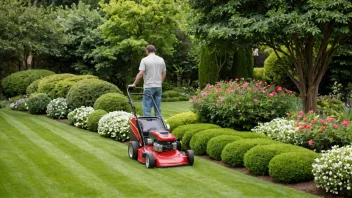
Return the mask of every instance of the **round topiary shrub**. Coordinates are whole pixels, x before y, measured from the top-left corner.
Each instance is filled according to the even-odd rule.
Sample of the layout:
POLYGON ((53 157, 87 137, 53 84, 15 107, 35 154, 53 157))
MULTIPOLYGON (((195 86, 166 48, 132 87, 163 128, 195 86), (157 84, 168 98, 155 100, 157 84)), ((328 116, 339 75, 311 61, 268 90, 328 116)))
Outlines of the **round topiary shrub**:
POLYGON ((26 71, 21 71, 14 73, 11 74, 3 79, 2 82, 3 89, 6 96, 10 97, 18 95, 22 95, 25 94, 27 86, 31 84, 34 81, 38 79, 42 78, 46 76, 52 75, 55 73, 54 72, 47 70, 24 70, 26 71))
POLYGON ((129 129, 130 131, 129 124, 130 119, 134 116, 130 113, 129 113, 122 111, 115 111, 109 113, 105 115, 99 120, 98 127, 98 133, 103 136, 108 137, 110 137, 117 140, 118 141, 125 141, 129 139, 129 129))
POLYGON ((84 129, 87 129, 88 117, 88 115, 94 111, 93 107, 86 107, 82 106, 82 107, 77 108, 73 110, 73 111, 68 114, 68 120, 69 124, 73 125, 76 127, 84 129))
POLYGON ((244 165, 243 159, 246 152, 252 148, 258 145, 276 144, 280 144, 281 143, 273 140, 259 138, 257 139, 244 139, 233 142, 226 145, 222 151, 221 156, 221 160, 225 163, 233 167, 243 167, 244 165))
POLYGON ((125 96, 119 93, 107 93, 102 95, 95 101, 94 105, 94 109, 100 109, 104 110, 108 112, 118 111, 122 111, 131 112, 132 110, 130 105, 128 102, 128 98, 125 96))
POLYGON ((220 128, 220 126, 212 124, 204 123, 200 123, 196 124, 188 124, 176 127, 172 132, 175 136, 178 139, 182 139, 184 134, 189 131, 192 130, 198 130, 216 128, 220 128))
POLYGON ((34 81, 29 85, 27 86, 26 90, 26 94, 29 95, 30 95, 37 92, 38 86, 39 83, 41 79, 38 79, 34 81))
POLYGON ((199 132, 209 129, 215 129, 220 128, 222 127, 217 127, 217 125, 214 125, 214 127, 197 127, 187 130, 184 134, 181 140, 181 149, 184 150, 190 149, 190 142, 193 136, 199 132))
POLYGON ((76 108, 82 106, 93 106, 96 100, 97 99, 102 95, 106 93, 118 93, 122 94, 118 87, 106 81, 95 79, 85 79, 87 80, 82 80, 78 82, 68 91, 66 99, 67 99, 68 106, 71 108, 76 108))
POLYGON ((198 121, 197 116, 195 113, 191 112, 182 112, 184 113, 179 113, 172 116, 166 120, 166 123, 169 124, 170 128, 171 132, 172 131, 179 126, 184 125, 197 123, 198 121))
POLYGON ((104 110, 98 109, 100 110, 96 110, 88 115, 88 119, 87 126, 88 130, 95 132, 99 131, 98 130, 98 123, 101 118, 105 115, 109 113, 104 110))
POLYGON ((32 114, 42 114, 46 113, 46 111, 47 107, 51 100, 47 94, 43 93, 34 93, 36 94, 32 94, 28 99, 27 103, 28 107, 28 111, 32 114))
POLYGON ((209 140, 207 144, 207 154, 212 158, 219 161, 221 160, 221 155, 222 151, 226 145, 232 142, 242 139, 241 137, 230 135, 220 135, 209 140))
POLYGON ((77 76, 73 74, 57 74, 53 75, 42 78, 38 84, 38 88, 37 92, 40 93, 44 93, 48 94, 49 97, 53 99, 55 98, 53 94, 52 96, 52 91, 55 87, 58 82, 65 79, 72 77, 73 77, 77 76))
POLYGON ((270 161, 269 166, 269 175, 275 180, 279 182, 288 183, 293 183, 297 182, 310 181, 314 179, 312 171, 313 168, 312 165, 315 159, 319 157, 319 154, 315 153, 293 152, 284 153, 277 155, 270 161))
POLYGON ((65 98, 56 98, 58 99, 54 99, 48 104, 46 112, 48 117, 50 117, 56 119, 63 119, 67 118, 69 111, 66 100, 65 98))

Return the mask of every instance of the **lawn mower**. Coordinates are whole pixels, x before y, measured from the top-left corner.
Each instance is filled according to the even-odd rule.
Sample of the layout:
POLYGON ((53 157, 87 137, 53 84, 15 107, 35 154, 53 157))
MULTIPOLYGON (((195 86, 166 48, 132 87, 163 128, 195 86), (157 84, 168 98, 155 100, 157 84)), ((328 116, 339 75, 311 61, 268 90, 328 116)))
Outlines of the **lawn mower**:
MULTIPOLYGON (((160 111, 157 107, 154 99, 151 95, 140 93, 130 93, 134 88, 128 86, 127 91, 128 99, 133 111, 134 117, 130 121, 130 142, 128 148, 128 156, 132 159, 137 160, 148 168, 159 167, 167 167, 188 165, 192 166, 194 162, 194 155, 192 150, 181 151, 181 144, 171 132, 170 132, 161 116, 137 116, 136 111, 131 98, 131 95, 143 95, 147 97, 151 97, 155 107, 155 110, 160 111)), ((138 89, 142 87, 134 87, 138 89)))

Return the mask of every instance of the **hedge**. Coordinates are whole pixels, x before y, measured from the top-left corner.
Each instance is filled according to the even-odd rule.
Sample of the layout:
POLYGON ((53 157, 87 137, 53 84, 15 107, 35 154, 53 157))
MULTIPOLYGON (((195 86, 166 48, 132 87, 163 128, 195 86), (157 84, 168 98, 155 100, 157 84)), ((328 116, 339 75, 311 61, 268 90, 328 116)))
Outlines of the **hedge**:
POLYGON ((78 82, 85 79, 98 79, 98 77, 97 76, 89 75, 80 75, 78 76, 70 77, 63 80, 58 81, 55 86, 50 92, 49 95, 53 98, 66 97, 67 94, 71 87, 77 83, 78 82))
POLYGON ((207 149, 206 151, 209 157, 219 161, 221 160, 221 155, 222 151, 226 145, 235 141, 243 139, 241 137, 230 135, 220 135, 209 140, 207 144, 207 149))
POLYGON ((42 114, 46 113, 47 107, 51 100, 47 94, 43 93, 34 93, 36 94, 32 94, 28 99, 27 103, 28 107, 28 111, 32 114, 42 114))
POLYGON ((119 93, 108 93, 101 95, 95 102, 94 104, 94 108, 95 110, 100 109, 104 110, 107 112, 119 111, 132 112, 132 110, 130 105, 128 102, 128 98, 125 96, 119 93))
POLYGON ((182 112, 184 113, 179 113, 172 116, 166 120, 166 123, 169 124, 170 128, 171 132, 172 131, 179 126, 189 124, 193 124, 198 122, 197 115, 195 113, 191 112, 182 112))
POLYGON ((176 127, 172 132, 176 137, 178 139, 182 139, 185 133, 189 131, 196 130, 200 130, 214 128, 222 128, 219 126, 214 124, 204 123, 199 123, 195 124, 188 124, 176 127))
POLYGON ((182 150, 185 150, 190 149, 190 142, 193 136, 199 132, 210 129, 222 128, 215 125, 213 126, 215 127, 201 127, 190 129, 185 133, 184 134, 181 140, 181 146, 182 150))
POLYGON ((105 115, 109 113, 104 110, 98 109, 100 110, 96 110, 89 114, 88 117, 87 125, 87 129, 91 131, 96 132, 98 131, 98 123, 101 118, 105 115))
POLYGON ((65 79, 72 77, 73 77, 77 76, 73 74, 64 73, 66 74, 57 74, 49 76, 42 78, 38 84, 38 88, 37 92, 40 93, 47 93, 50 98, 55 99, 55 97, 52 92, 52 91, 55 87, 58 82, 65 79))

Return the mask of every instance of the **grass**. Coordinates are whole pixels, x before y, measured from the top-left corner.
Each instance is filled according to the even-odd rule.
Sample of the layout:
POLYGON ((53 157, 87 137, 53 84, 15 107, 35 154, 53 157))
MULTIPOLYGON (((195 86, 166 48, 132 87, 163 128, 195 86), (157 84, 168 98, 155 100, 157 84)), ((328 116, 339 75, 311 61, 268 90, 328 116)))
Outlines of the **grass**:
MULTIPOLYGON (((166 119, 177 113, 183 112, 187 112, 191 110, 191 104, 187 101, 181 101, 179 102, 163 102, 161 103, 162 107, 161 106, 162 111, 162 115, 164 119, 166 119)), ((142 108, 142 102, 140 101, 135 101, 137 102, 132 103, 140 108, 142 108)))
POLYGON ((196 157, 194 167, 161 168, 146 169, 144 165, 128 158, 126 145, 100 136, 96 133, 85 131, 43 116, 37 116, 7 109, 0 109, 0 197, 301 197, 313 197, 313 196, 282 186, 266 182, 240 173, 203 159, 196 157))

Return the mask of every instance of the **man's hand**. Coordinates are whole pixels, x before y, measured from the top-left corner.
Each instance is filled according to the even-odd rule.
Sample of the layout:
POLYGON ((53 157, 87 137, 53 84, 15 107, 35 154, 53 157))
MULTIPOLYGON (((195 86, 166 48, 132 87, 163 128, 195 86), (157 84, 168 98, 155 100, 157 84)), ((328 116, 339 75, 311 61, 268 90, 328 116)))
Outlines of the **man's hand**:
POLYGON ((135 88, 137 86, 135 84, 132 84, 128 85, 128 87, 135 88))

